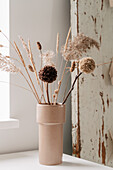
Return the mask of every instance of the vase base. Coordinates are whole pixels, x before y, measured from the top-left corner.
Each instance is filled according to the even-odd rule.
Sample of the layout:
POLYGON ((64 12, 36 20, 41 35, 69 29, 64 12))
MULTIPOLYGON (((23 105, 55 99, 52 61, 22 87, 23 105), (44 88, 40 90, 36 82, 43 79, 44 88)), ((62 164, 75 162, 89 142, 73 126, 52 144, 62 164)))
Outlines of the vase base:
POLYGON ((53 166, 57 165, 62 164, 62 161, 58 163, 48 163, 40 162, 40 161, 38 162, 42 165, 49 166, 53 166))

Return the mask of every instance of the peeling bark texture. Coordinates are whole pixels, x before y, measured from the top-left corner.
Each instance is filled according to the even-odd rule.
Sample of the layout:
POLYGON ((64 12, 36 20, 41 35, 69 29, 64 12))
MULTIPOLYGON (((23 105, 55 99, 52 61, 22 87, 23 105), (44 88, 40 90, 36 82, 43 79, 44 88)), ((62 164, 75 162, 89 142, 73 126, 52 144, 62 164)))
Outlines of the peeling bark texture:
MULTIPOLYGON (((98 67, 92 74, 88 75, 82 75, 79 79, 72 94, 72 140, 73 156, 81 157, 88 160, 102 164, 113 167, 113 141, 110 136, 110 133, 113 133, 113 86, 111 85, 111 81, 109 76, 109 72, 110 64, 104 65, 98 67)), ((111 61, 113 54, 113 35, 112 37, 113 31, 113 8, 110 8, 109 1, 105 0, 71 0, 71 17, 72 37, 77 35, 77 33, 83 33, 87 36, 92 37, 100 43, 100 49, 99 53, 96 49, 92 49, 89 56, 92 56, 97 64, 111 61)), ((74 70, 76 71, 72 73, 72 83, 75 76, 78 72, 78 70, 74 70)))

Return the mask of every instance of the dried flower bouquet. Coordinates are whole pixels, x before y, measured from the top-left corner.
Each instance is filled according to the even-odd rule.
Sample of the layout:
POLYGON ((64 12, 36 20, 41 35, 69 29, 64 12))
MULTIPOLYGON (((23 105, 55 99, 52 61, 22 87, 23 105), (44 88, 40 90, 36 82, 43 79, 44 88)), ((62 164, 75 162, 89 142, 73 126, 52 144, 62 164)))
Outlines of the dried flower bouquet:
MULTIPOLYGON (((0 70, 12 73, 20 73, 23 77, 27 83, 35 98, 39 104, 45 103, 49 105, 57 105, 58 103, 58 96, 60 92, 61 87, 67 68, 71 74, 78 66, 79 70, 79 74, 75 76, 75 79, 70 89, 67 93, 67 96, 65 93, 62 103, 62 105, 64 105, 72 91, 77 80, 82 74, 83 73, 88 73, 86 74, 93 72, 96 66, 95 62, 92 57, 88 57, 82 58, 83 54, 85 53, 93 47, 96 47, 99 51, 99 43, 94 40, 93 39, 82 34, 80 34, 73 38, 73 40, 69 39, 71 31, 71 28, 70 28, 67 36, 65 44, 61 49, 62 58, 65 60, 65 65, 62 73, 61 68, 60 71, 61 78, 58 77, 58 71, 57 67, 58 63, 57 57, 58 59, 59 49, 59 34, 57 34, 56 53, 56 54, 52 51, 49 51, 43 52, 41 43, 37 41, 37 48, 38 48, 41 60, 40 66, 39 70, 34 60, 34 57, 31 48, 31 44, 29 39, 27 44, 22 37, 19 37, 27 54, 29 60, 29 64, 27 65, 18 46, 17 45, 15 41, 14 44, 8 40, 7 36, 0 30, 0 33, 7 38, 8 41, 10 42, 11 46, 15 51, 19 58, 18 60, 10 56, 4 56, 0 52, 0 70), (15 64, 15 61, 18 61, 19 64, 22 64, 27 74, 27 78, 21 69, 15 64), (36 79, 37 85, 40 89, 40 90, 39 94, 35 86, 35 84, 32 79, 33 74, 34 74, 36 79), (53 82, 56 82, 56 88, 54 91, 53 95, 51 94, 50 96, 50 91, 52 94, 52 89, 53 82), (69 62, 72 61, 71 67, 69 69, 67 66, 68 62, 69 62), (53 58, 56 56, 56 63, 53 62, 53 58), (48 85, 52 84, 51 86, 48 85), (46 96, 45 94, 46 91, 46 96), (40 95, 41 92, 41 97, 40 95)), ((2 45, 0 45, 0 49, 1 48, 5 47, 2 45)), ((61 66, 59 67, 62 67, 62 63, 61 66)))

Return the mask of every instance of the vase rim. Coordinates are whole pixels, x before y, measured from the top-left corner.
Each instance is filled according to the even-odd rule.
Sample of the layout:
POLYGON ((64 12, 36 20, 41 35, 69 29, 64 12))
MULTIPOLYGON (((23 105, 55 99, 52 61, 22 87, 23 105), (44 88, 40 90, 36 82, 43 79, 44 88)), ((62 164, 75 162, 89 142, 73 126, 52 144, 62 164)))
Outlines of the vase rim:
POLYGON ((37 106, 41 106, 52 107, 65 107, 65 103, 63 106, 62 103, 58 103, 57 105, 55 104, 56 105, 52 104, 51 105, 44 103, 40 103, 42 104, 37 104, 37 106))

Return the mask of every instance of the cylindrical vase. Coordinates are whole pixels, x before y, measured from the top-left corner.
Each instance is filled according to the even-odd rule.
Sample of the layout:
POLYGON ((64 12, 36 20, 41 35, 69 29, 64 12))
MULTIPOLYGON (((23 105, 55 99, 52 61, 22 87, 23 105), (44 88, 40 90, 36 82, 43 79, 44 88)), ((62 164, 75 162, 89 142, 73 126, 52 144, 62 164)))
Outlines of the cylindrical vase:
POLYGON ((63 145, 63 124, 65 121, 65 105, 54 105, 38 104, 37 107, 37 114, 36 119, 39 124, 39 160, 40 164, 49 165, 55 165, 60 164, 62 163, 63 145))

